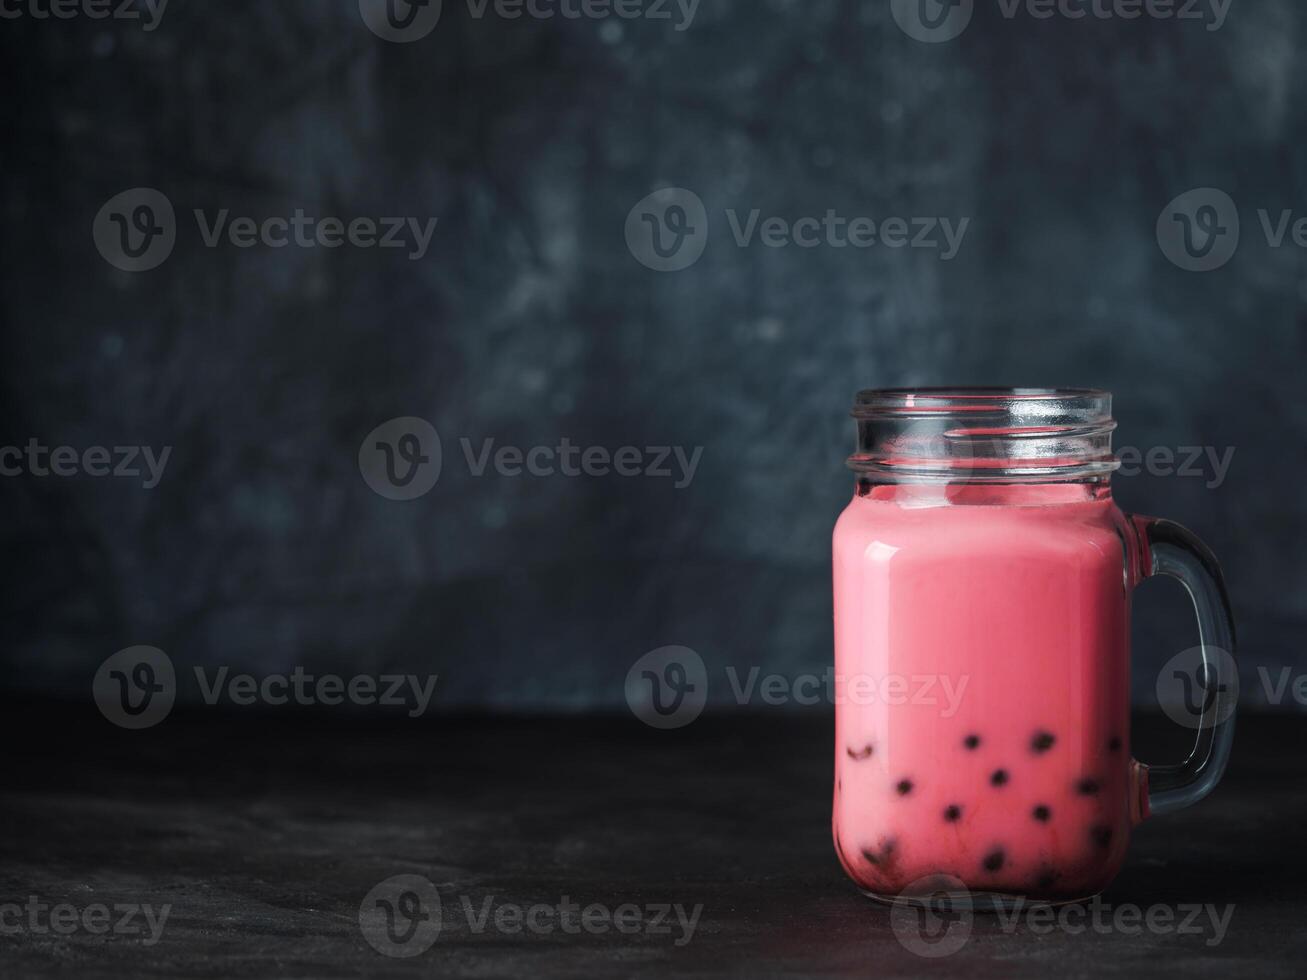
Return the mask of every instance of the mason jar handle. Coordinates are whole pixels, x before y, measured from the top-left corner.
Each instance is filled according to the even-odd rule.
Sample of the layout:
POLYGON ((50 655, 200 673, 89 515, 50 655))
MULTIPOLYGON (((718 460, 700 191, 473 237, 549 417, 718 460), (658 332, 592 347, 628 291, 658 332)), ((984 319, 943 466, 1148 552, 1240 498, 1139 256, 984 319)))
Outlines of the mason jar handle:
POLYGON ((1182 703, 1168 710, 1169 716, 1196 730, 1196 741, 1188 758, 1178 765, 1146 766, 1136 762, 1141 778, 1140 818, 1175 811, 1196 803, 1210 793, 1220 781, 1228 763, 1232 747, 1239 679, 1234 658, 1235 630, 1226 587, 1216 558, 1199 538, 1183 526, 1167 520, 1136 516, 1132 518, 1140 545, 1139 580, 1162 575, 1178 580, 1188 592, 1197 616, 1200 646, 1168 661, 1161 687, 1178 680, 1182 703))

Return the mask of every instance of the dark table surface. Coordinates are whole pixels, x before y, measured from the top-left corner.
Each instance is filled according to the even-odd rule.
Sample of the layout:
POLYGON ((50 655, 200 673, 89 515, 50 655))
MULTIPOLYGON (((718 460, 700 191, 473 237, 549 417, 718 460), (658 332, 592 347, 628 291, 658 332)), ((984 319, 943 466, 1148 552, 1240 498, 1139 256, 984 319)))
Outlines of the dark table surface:
MULTIPOLYGON (((830 719, 824 714, 709 717, 679 731, 657 732, 628 717, 593 720, 481 720, 372 724, 353 718, 175 714, 157 728, 135 733, 113 728, 91 710, 15 705, 5 710, 6 764, 0 837, 0 977, 217 977, 811 975, 1034 977, 1124 976, 1300 977, 1307 947, 1302 828, 1307 798, 1300 722, 1285 718, 1242 718, 1231 773, 1213 796, 1189 811, 1147 822, 1135 834, 1126 868, 1103 897, 1108 909, 1052 925, 983 916, 952 921, 943 937, 966 939, 954 954, 927 959, 899 942, 889 910, 858 895, 837 866, 830 841, 830 719), (382 955, 365 939, 359 916, 366 896, 395 875, 418 875, 435 884, 440 898, 439 933, 415 932, 404 959, 382 955), (1170 908, 1170 927, 1109 926, 1124 906, 1170 908), (557 907, 565 899, 597 916, 620 914, 626 930, 586 931, 574 910, 560 929, 557 907), (513 906, 536 906, 535 929, 514 930, 513 906), (692 935, 671 910, 659 925, 659 906, 679 906, 687 919, 701 906, 692 935), (57 928, 37 904, 73 907, 57 928), (160 928, 155 942, 143 911, 148 904, 160 928), (107 906, 114 928, 105 929, 93 906, 107 906)), ((1155 719, 1136 723, 1135 746, 1174 756, 1174 733, 1155 719)))

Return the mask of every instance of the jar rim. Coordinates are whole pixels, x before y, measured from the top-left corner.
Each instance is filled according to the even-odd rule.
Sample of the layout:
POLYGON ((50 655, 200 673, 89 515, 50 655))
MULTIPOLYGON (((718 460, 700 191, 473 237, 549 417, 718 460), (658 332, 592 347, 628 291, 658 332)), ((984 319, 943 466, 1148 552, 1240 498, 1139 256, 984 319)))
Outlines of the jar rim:
POLYGON ((847 463, 863 478, 890 482, 1072 480, 1105 480, 1119 465, 1111 452, 1111 436, 1114 429, 1111 392, 1098 388, 961 387, 871 388, 858 392, 851 414, 858 424, 857 450, 847 463))
POLYGON ((999 387, 977 386, 927 386, 909 387, 871 388, 860 390, 855 397, 853 417, 860 417, 869 412, 886 411, 902 413, 924 410, 938 411, 948 409, 959 411, 974 411, 1011 403, 1048 402, 1064 403, 1066 408, 1110 418, 1112 394, 1106 389, 1087 387, 999 387), (994 406, 977 405, 979 401, 994 402, 994 406))

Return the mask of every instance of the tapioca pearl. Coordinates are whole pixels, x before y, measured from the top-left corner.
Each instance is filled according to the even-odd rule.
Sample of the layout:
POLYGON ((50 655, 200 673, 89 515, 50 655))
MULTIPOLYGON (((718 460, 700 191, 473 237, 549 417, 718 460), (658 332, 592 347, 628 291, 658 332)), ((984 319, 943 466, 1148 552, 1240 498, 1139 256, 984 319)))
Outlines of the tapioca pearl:
POLYGON ((998 769, 992 773, 990 780, 991 784, 996 787, 1001 787, 1007 784, 1009 780, 1009 775, 1007 771, 1003 769, 998 769))
POLYGON ((1047 890, 1051 889, 1058 879, 1059 875, 1054 871, 1045 868, 1039 875, 1036 881, 1036 887, 1040 890, 1047 890))
POLYGON ((956 822, 961 818, 962 812, 962 807, 955 804, 947 807, 944 811, 944 819, 948 822, 956 822))
POLYGON ((995 848, 987 854, 983 860, 982 865, 985 870, 991 872, 997 872, 1003 867, 1006 861, 1006 856, 1003 848, 995 848))
POLYGON ((861 852, 864 859, 872 865, 878 867, 892 862, 898 844, 894 838, 885 838, 879 843, 878 848, 863 848, 861 852))
POLYGON ((978 748, 981 743, 980 736, 976 734, 968 734, 963 741, 965 748, 973 751, 978 748))
POLYGON ((865 745, 856 749, 852 746, 847 746, 846 751, 849 758, 855 761, 863 761, 871 757, 875 748, 870 742, 865 745))
POLYGON ((1052 748, 1056 741, 1056 736, 1049 732, 1041 730, 1035 733, 1031 739, 1031 750, 1037 754, 1042 754, 1052 748))
POLYGON ((1113 831, 1111 827, 1104 825, 1098 825, 1091 828, 1090 835, 1091 839, 1098 847, 1103 848, 1109 847, 1113 836, 1113 831))
POLYGON ((1108 750, 1113 753, 1119 752, 1122 748, 1122 739, 1118 736, 1112 736, 1107 743, 1108 750))
POLYGON ((895 788, 897 793, 901 796, 905 796, 911 793, 914 787, 913 782, 909 779, 902 779, 897 783, 895 788))
POLYGON ((1100 784, 1096 779, 1089 777, 1080 779, 1076 785, 1076 791, 1079 795, 1086 796, 1093 796, 1098 794, 1101 788, 1100 784))
POLYGON ((1048 806, 1040 804, 1034 807, 1032 811, 1032 815, 1034 819, 1040 822, 1048 822, 1051 817, 1051 810, 1048 806))

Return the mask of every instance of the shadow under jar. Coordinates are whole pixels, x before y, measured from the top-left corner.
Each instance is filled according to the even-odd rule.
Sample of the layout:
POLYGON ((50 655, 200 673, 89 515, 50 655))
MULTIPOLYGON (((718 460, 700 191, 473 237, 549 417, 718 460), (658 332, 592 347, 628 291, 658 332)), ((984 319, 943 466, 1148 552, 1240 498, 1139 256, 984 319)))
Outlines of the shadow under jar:
POLYGON ((863 391, 856 400, 856 494, 836 525, 833 541, 836 691, 836 751, 833 832, 839 859, 854 882, 870 897, 979 908, 1073 901, 1099 893, 1122 866, 1132 826, 1147 816, 1188 805, 1209 793, 1224 771, 1233 734, 1233 626, 1217 563, 1193 534, 1170 522, 1124 515, 1112 499, 1111 395, 1090 389, 927 389, 863 391), (1180 765, 1149 768, 1129 755, 1130 597, 1136 584, 1155 573, 1179 578, 1193 598, 1200 626, 1199 681, 1217 696, 1194 703, 1195 751, 1180 765))

